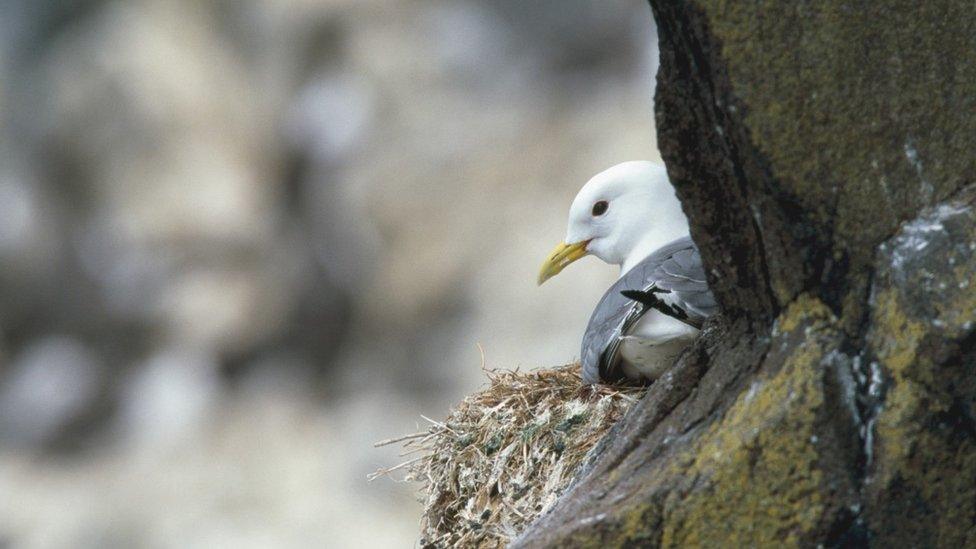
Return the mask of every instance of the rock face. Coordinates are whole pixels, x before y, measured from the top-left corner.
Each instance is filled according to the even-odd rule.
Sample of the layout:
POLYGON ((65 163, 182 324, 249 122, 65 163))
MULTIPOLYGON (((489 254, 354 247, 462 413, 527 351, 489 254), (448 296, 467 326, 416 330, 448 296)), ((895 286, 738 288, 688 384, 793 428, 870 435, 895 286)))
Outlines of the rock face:
POLYGON ((516 546, 749 546, 769 544, 843 546, 974 546, 976 540, 976 286, 970 282, 976 267, 976 169, 976 64, 976 10, 961 2, 893 2, 743 3, 708 1, 670 2, 651 0, 660 35, 661 60, 656 103, 660 147, 708 267, 711 282, 725 313, 628 415, 559 504, 521 537, 516 546))

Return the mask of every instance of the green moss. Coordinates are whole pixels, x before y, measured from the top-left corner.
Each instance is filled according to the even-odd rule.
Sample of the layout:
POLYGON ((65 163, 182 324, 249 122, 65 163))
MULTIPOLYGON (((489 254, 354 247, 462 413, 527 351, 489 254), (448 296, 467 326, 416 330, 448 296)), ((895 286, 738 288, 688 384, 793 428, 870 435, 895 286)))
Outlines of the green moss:
POLYGON ((493 454, 499 450, 504 439, 504 434, 500 432, 494 435, 484 444, 483 449, 484 453, 489 456, 493 454))
POLYGON ((521 439, 523 443, 527 443, 533 439, 540 431, 543 425, 539 424, 533 423, 524 428, 521 433, 521 439))
POLYGON ((587 416, 585 412, 571 415, 566 418, 554 427, 554 430, 558 431, 567 432, 571 430, 576 426, 584 422, 587 416))

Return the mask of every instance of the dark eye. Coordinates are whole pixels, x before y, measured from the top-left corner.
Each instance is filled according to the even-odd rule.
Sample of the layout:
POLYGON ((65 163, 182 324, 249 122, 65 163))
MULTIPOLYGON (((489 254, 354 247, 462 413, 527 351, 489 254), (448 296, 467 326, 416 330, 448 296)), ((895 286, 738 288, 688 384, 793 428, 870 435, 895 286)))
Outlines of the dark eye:
POLYGON ((596 217, 604 215, 607 212, 609 205, 608 201, 602 200, 597 202, 593 205, 592 212, 592 216, 596 217))

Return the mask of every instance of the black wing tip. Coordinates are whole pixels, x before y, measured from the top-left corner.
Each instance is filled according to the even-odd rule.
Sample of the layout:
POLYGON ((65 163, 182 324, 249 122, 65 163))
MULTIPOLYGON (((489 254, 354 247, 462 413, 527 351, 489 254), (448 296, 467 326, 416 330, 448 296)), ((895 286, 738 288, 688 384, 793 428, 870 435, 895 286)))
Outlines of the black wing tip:
POLYGON ((620 294, 629 299, 639 303, 646 307, 655 309, 667 315, 682 321, 688 322, 688 314, 682 307, 675 305, 669 305, 655 295, 657 293, 670 293, 670 290, 661 289, 656 287, 652 287, 646 291, 634 290, 622 290, 620 294))
POLYGON ((624 290, 620 292, 621 295, 630 300, 638 302, 643 304, 644 297, 644 293, 638 290, 624 290))
POLYGON ((646 290, 622 290, 620 293, 626 298, 637 302, 647 306, 656 306, 663 302, 654 294, 661 293, 670 293, 670 290, 662 289, 654 286, 646 290))

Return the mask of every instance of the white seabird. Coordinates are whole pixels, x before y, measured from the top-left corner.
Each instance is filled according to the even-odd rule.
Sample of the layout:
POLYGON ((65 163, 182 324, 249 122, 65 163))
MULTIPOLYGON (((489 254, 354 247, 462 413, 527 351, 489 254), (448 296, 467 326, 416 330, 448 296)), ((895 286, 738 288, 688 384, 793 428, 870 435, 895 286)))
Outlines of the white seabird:
POLYGON ((538 280, 540 285, 580 258, 591 255, 621 267, 621 277, 609 288, 592 313, 581 346, 582 378, 587 383, 617 380, 621 378, 656 380, 696 336, 704 320, 717 312, 717 305, 707 283, 699 252, 689 235, 688 224, 663 165, 653 162, 635 161, 619 164, 593 177, 579 192, 571 205, 565 242, 558 245, 543 264, 538 280))

